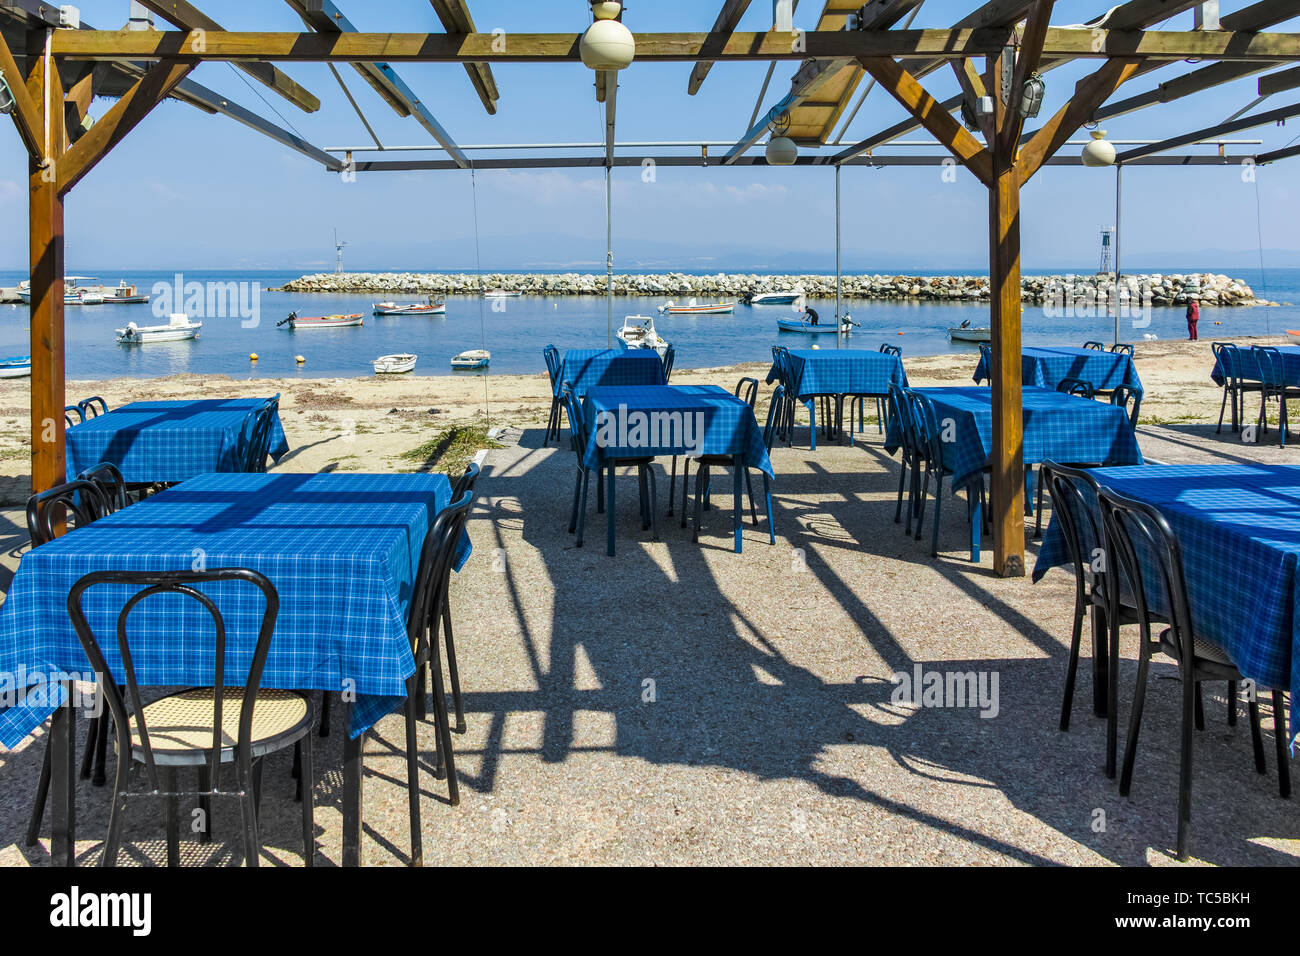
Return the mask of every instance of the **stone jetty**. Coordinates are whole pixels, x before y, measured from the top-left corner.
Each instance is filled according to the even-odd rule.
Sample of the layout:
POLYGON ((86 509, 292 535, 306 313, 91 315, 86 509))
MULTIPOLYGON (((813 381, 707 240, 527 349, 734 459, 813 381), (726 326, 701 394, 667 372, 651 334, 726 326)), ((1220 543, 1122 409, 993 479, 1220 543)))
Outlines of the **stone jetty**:
MULTIPOLYGON (((534 274, 402 273, 323 273, 303 276, 276 290, 300 293, 470 295, 497 288, 544 296, 605 295, 607 276, 598 273, 534 274)), ((810 298, 835 298, 834 275, 772 275, 734 274, 692 275, 669 273, 652 275, 615 274, 614 293, 621 296, 678 298, 693 297, 742 299, 750 293, 802 287, 810 298)), ((1157 306, 1180 305, 1192 294, 1205 305, 1230 306, 1265 305, 1244 282, 1218 273, 1124 275, 1121 280, 1120 299, 1139 299, 1157 306)), ((841 294, 848 299, 885 300, 975 301, 989 299, 989 279, 983 276, 844 275, 841 294)), ((1115 295, 1115 281, 1110 274, 1022 276, 1022 299, 1027 303, 1107 300, 1115 295)))

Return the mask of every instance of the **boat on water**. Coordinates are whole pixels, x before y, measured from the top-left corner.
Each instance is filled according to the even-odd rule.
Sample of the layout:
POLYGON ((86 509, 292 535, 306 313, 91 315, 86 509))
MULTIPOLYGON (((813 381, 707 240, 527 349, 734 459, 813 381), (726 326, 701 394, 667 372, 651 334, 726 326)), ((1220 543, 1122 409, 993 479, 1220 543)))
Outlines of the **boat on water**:
POLYGON ((410 303, 382 302, 373 305, 373 312, 375 316, 393 316, 411 314, 446 314, 445 299, 434 302, 431 297, 426 303, 410 303))
POLYGON ((344 315, 340 314, 314 317, 299 317, 296 311, 290 313, 287 318, 278 322, 277 327, 287 325, 290 331, 310 329, 362 326, 364 317, 361 313, 344 315))
POLYGON ((482 349, 465 351, 453 357, 450 364, 453 370, 469 370, 487 368, 490 363, 490 351, 482 349))
POLYGON ((673 299, 660 306, 658 311, 662 314, 733 314, 736 302, 724 303, 718 303, 699 305, 693 297, 686 305, 677 305, 673 299))
POLYGON ((991 342, 991 328, 976 328, 971 326, 968 320, 963 322, 961 326, 947 329, 950 340, 956 342, 967 342, 984 343, 991 342))
POLYGON ((1285 330, 1288 335, 1295 337, 1300 338, 1300 330, 1285 330))
POLYGON ((165 325, 141 327, 132 321, 123 329, 117 329, 117 343, 129 345, 153 342, 178 341, 197 338, 203 323, 192 321, 183 312, 170 315, 169 325, 165 325))
POLYGON ((654 349, 662 360, 671 344, 657 333, 652 317, 636 315, 625 316, 624 325, 615 332, 624 349, 654 349))
POLYGON ((109 290, 103 299, 103 303, 122 304, 138 304, 147 303, 151 300, 149 295, 139 293, 136 286, 127 284, 124 280, 120 280, 119 285, 109 290))
POLYGON ((12 356, 10 357, 0 358, 0 378, 14 378, 31 376, 31 361, 30 356, 12 356))
POLYGON ((747 297, 748 304, 752 306, 783 305, 791 305, 806 297, 803 287, 796 287, 791 290, 779 291, 751 292, 747 297))
MULTIPOLYGON (((811 334, 835 334, 835 328, 834 324, 819 324, 815 325, 806 319, 777 319, 778 331, 811 334)), ((841 321, 840 330, 846 334, 850 333, 856 325, 848 316, 844 316, 841 321)))
POLYGON ((379 357, 371 363, 376 374, 399 374, 413 371, 417 361, 417 355, 409 353, 398 353, 379 357))
MULTIPOLYGON (((64 305, 96 305, 103 304, 105 300, 101 291, 95 287, 82 287, 78 283, 84 281, 94 281, 96 277, 80 276, 64 276, 64 305)), ((30 280, 19 281, 16 291, 20 299, 24 302, 30 304, 31 298, 30 280)))
POLYGON ((484 297, 491 298, 520 297, 523 293, 520 291, 511 291, 498 288, 483 292, 484 297))

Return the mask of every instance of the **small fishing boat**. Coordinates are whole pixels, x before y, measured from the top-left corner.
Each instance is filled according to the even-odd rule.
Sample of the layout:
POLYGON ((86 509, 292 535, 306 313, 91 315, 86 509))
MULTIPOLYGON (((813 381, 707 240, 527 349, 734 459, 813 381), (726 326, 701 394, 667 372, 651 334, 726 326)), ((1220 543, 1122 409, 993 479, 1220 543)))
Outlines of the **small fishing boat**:
POLYGON ((0 378, 14 378, 31 376, 31 361, 30 356, 13 356, 0 359, 0 378))
POLYGON ((752 306, 783 305, 791 305, 805 297, 805 291, 800 285, 791 290, 785 291, 751 292, 747 298, 748 304, 752 306))
MULTIPOLYGON (((834 334, 836 328, 831 324, 822 324, 814 325, 806 319, 777 319, 778 331, 811 334, 834 334)), ((848 316, 844 316, 841 321, 840 330, 847 335, 857 325, 848 316)))
POLYGON ((277 323, 277 327, 287 325, 291 331, 310 329, 362 326, 364 317, 361 313, 344 315, 340 314, 314 317, 299 317, 296 311, 290 313, 287 318, 277 323))
POLYGON ((409 303, 383 302, 373 305, 374 316, 391 316, 411 314, 446 314, 445 299, 434 302, 431 298, 425 303, 409 303))
POLYGON ((111 289, 103 299, 104 303, 121 304, 138 304, 147 303, 151 300, 149 295, 139 293, 136 286, 127 284, 124 280, 120 280, 118 286, 111 289))
POLYGON ((661 337, 655 330, 653 317, 636 315, 626 316, 623 326, 614 332, 625 349, 654 349, 662 360, 670 346, 669 342, 661 337))
POLYGON ((1288 335, 1300 338, 1300 330, 1285 330, 1288 335))
POLYGON ((414 370, 417 360, 417 355, 408 353, 395 354, 382 356, 373 361, 372 365, 376 374, 394 374, 407 373, 414 370))
POLYGON ((736 302, 699 305, 693 297, 686 305, 678 305, 671 299, 657 310, 662 314, 733 314, 736 302))
POLYGON ((951 341, 984 343, 991 342, 991 328, 976 328, 971 326, 968 320, 963 322, 961 326, 947 329, 951 341))
POLYGON ((510 291, 499 288, 483 292, 484 297, 493 298, 520 297, 523 293, 520 291, 510 291))
MULTIPOLYGON (((96 288, 79 286, 78 281, 93 281, 95 277, 75 276, 65 276, 64 281, 64 305, 96 305, 103 304, 105 300, 103 294, 96 288)), ((24 280, 18 283, 16 293, 23 302, 30 304, 31 298, 30 280, 24 280)))
POLYGON ((175 313, 170 316, 170 321, 168 325, 140 327, 132 321, 123 329, 116 330, 118 344, 140 344, 151 342, 178 341, 192 339, 197 336, 202 326, 202 322, 192 322, 185 313, 175 313))
POLYGON ((481 349, 462 352, 451 359, 451 366, 453 370, 469 370, 487 368, 490 363, 490 351, 481 349))

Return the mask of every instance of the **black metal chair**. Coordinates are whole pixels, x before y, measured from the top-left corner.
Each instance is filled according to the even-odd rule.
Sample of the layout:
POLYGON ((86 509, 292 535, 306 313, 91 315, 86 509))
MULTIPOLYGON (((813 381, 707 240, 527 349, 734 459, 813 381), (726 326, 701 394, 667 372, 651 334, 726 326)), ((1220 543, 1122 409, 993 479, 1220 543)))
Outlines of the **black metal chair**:
POLYGON ((85 418, 84 414, 78 406, 73 405, 71 406, 65 406, 65 428, 70 428, 83 422, 85 418), (75 422, 72 416, 76 415, 75 422))
POLYGON ((77 480, 88 481, 94 484, 99 491, 103 509, 97 517, 102 517, 126 507, 132 502, 127 492, 127 485, 119 469, 112 462, 102 462, 78 474, 77 480))
POLYGON ((1141 389, 1133 386, 1123 385, 1117 385, 1111 394, 1111 404, 1124 408, 1129 419, 1130 425, 1135 429, 1138 421, 1143 394, 1141 389))
POLYGON ((1224 393, 1216 433, 1221 433, 1224 414, 1230 398, 1232 402, 1231 417, 1231 427, 1233 432, 1237 432, 1244 421, 1244 399, 1246 394, 1263 391, 1263 385, 1260 380, 1247 374, 1248 370, 1245 354, 1235 344, 1224 342, 1214 342, 1210 345, 1218 361, 1218 367, 1223 380, 1224 393))
POLYGON ((560 427, 562 401, 558 388, 558 377, 560 373, 561 359, 558 348, 552 344, 548 344, 543 350, 553 397, 546 431, 544 435, 544 444, 548 443, 553 435, 558 442, 560 427))
POLYGON ((1056 391, 1089 399, 1095 398, 1095 389, 1091 382, 1073 377, 1064 377, 1057 383, 1056 391))
POLYGON ((1106 349, 1104 343, 1097 341, 1086 341, 1083 345, 1083 349, 1091 349, 1099 351, 1105 351, 1106 349))
MULTIPOLYGON (((447 650, 448 670, 452 691, 456 720, 455 733, 464 733, 466 729, 454 641, 452 617, 450 610, 448 588, 444 586, 441 611, 435 607, 431 609, 431 615, 441 614, 444 638, 447 650)), ((471 463, 454 486, 451 498, 453 502, 459 501, 467 493, 473 495, 480 470, 477 464, 471 463)))
POLYGON ((267 459, 269 455, 270 438, 278 409, 279 395, 277 394, 256 410, 246 451, 244 470, 250 473, 265 473, 267 469, 267 459))
POLYGON ((787 445, 792 445, 794 409, 794 400, 792 390, 792 381, 789 370, 789 359, 788 348, 779 345, 771 347, 778 383, 783 387, 784 393, 783 402, 778 414, 777 423, 777 435, 787 441, 787 445))
POLYGON ((1111 346, 1108 351, 1112 353, 1123 353, 1132 356, 1134 349, 1133 345, 1129 343, 1116 343, 1111 346))
POLYGON ((991 344, 982 343, 977 346, 984 361, 984 365, 987 371, 989 380, 991 381, 993 364, 991 344))
MULTIPOLYGON (((1223 648, 1195 632, 1186 589, 1180 543, 1159 509, 1104 487, 1098 493, 1105 531, 1106 553, 1115 557, 1131 585, 1141 631, 1140 657, 1119 788, 1120 795, 1129 796, 1143 710, 1151 655, 1161 651, 1176 661, 1182 689, 1179 795, 1177 833, 1177 856, 1185 861, 1191 808, 1193 729, 1204 725, 1200 715, 1200 684, 1209 679, 1229 682, 1229 703, 1235 715, 1235 687, 1244 678, 1223 648), (1153 642, 1150 635, 1151 616, 1148 595, 1157 593, 1168 610, 1167 626, 1153 642)), ((1280 793, 1284 798, 1290 795, 1286 716, 1281 690, 1272 691, 1280 793)), ((1248 704, 1256 771, 1266 772, 1258 704, 1253 695, 1248 704)), ((1109 590, 1112 609, 1118 597, 1118 589, 1109 590)))
MULTIPOLYGON (((937 557, 937 546, 940 523, 943 483, 944 477, 951 477, 952 472, 944 463, 941 437, 936 412, 929 397, 912 389, 903 389, 903 394, 908 403, 913 432, 913 443, 918 463, 925 465, 916 510, 917 521, 914 538, 920 540, 924 518, 925 503, 931 477, 935 479, 935 505, 932 529, 931 556, 937 557)), ((981 504, 984 500, 983 477, 981 473, 979 493, 981 504)), ((967 501, 969 518, 972 502, 971 493, 968 488, 967 501)), ((914 474, 920 471, 919 467, 914 467, 914 474)))
POLYGON ((675 361, 675 347, 670 345, 666 350, 662 360, 664 370, 665 384, 670 381, 675 361))
MULTIPOLYGON (((921 461, 916 445, 916 430, 912 421, 911 402, 901 386, 891 383, 888 401, 891 417, 896 424, 899 434, 900 460, 900 470, 895 523, 901 523, 905 487, 908 483, 908 469, 912 468, 912 478, 908 496, 908 512, 905 533, 911 535, 911 524, 915 511, 921 461)), ((896 426, 891 422, 891 429, 896 426)))
MULTIPOLYGON (((756 407, 757 395, 759 384, 758 379, 751 377, 743 377, 737 383, 733 392, 736 398, 740 398, 748 404, 752 410, 756 407)), ((679 456, 673 454, 671 462, 670 483, 666 515, 672 517, 674 513, 675 487, 677 468, 677 461, 679 456)), ((687 481, 689 475, 689 458, 682 480, 687 481)))
POLYGON ((78 402, 77 406, 81 411, 84 419, 96 417, 101 414, 107 413, 108 407, 106 400, 99 396, 92 396, 78 402))
POLYGON ((1284 448, 1288 429, 1288 401, 1300 399, 1300 388, 1287 385, 1285 364, 1281 352, 1274 346, 1252 346, 1251 351, 1259 366, 1261 387, 1261 400, 1258 424, 1261 433, 1268 433, 1268 417, 1267 406, 1269 401, 1276 400, 1279 405, 1279 445, 1284 448))
POLYGON ((126 798, 152 797, 166 799, 167 865, 179 864, 179 796, 197 796, 209 822, 211 797, 237 797, 241 803, 246 865, 256 867, 260 858, 258 819, 263 757, 296 745, 303 780, 302 819, 305 864, 313 866, 314 848, 311 741, 310 732, 314 716, 310 698, 294 691, 265 689, 260 686, 279 607, 279 596, 270 581, 257 571, 243 568, 225 568, 202 571, 96 571, 79 579, 67 598, 68 613, 95 674, 109 674, 110 668, 85 615, 81 600, 88 589, 103 585, 138 587, 117 616, 116 643, 126 682, 126 697, 111 679, 100 683, 116 727, 117 766, 113 798, 101 866, 116 866, 126 798), (141 603, 161 595, 177 595, 196 601, 213 621, 213 685, 192 688, 146 703, 140 693, 127 625, 130 615, 141 603), (265 606, 245 685, 234 688, 226 684, 226 624, 216 602, 198 586, 243 581, 261 591, 265 606), (177 769, 191 766, 199 771, 198 790, 180 791, 177 769), (234 763, 235 789, 222 790, 222 764, 234 763), (141 765, 147 777, 145 790, 132 790, 132 777, 141 765))

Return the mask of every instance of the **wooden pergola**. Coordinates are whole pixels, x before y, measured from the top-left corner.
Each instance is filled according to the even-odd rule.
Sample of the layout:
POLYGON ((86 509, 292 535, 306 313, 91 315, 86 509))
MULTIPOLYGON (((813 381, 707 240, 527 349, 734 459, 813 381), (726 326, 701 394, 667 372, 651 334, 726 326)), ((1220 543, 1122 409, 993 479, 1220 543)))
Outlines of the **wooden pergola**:
MULTIPOLYGON (((994 428, 991 489, 997 574, 1024 574, 1019 190, 1045 165, 1078 162, 1056 153, 1083 125, 1180 98, 1258 72, 1260 98, 1300 86, 1300 34, 1266 31, 1300 14, 1298 0, 1261 0, 1220 18, 1217 0, 1128 0, 1086 25, 1052 26, 1054 0, 989 0, 949 29, 912 29, 909 22, 924 0, 826 0, 815 31, 736 32, 751 0, 723 0, 714 28, 708 33, 636 33, 636 62, 688 62, 687 93, 694 96, 714 67, 736 61, 798 64, 790 91, 723 155, 651 157, 666 165, 754 165, 765 161, 745 154, 779 119, 802 146, 835 147, 834 134, 866 76, 904 107, 910 119, 827 155, 801 156, 800 165, 876 165, 957 161, 988 190, 994 428), (1097 69, 1076 84, 1068 101, 1031 132, 1018 105, 1027 80, 1075 60, 1095 60, 1097 69), (918 128, 931 135, 944 152, 934 156, 880 156, 874 151, 918 128), (1110 102, 1124 82, 1186 61, 1197 64, 1145 93, 1110 102), (963 92, 942 102, 929 94, 921 80, 948 66, 963 92), (1154 30, 1154 26, 1182 12, 1194 11, 1196 30, 1154 30)), ((430 0, 444 33, 365 33, 357 30, 330 0, 287 0, 307 28, 301 33, 229 31, 183 0, 143 0, 145 6, 175 28, 107 31, 60 23, 59 10, 37 0, 0 0, 0 67, 15 98, 12 119, 30 157, 31 379, 32 483, 40 491, 64 479, 64 202, 72 188, 162 100, 169 97, 236 120, 335 170, 641 165, 646 157, 615 154, 616 74, 596 73, 597 98, 606 108, 604 148, 590 157, 549 155, 472 160, 393 69, 401 63, 461 63, 486 111, 494 113, 499 95, 490 64, 579 62, 578 34, 477 33, 464 0, 430 0), (275 65, 296 62, 344 64, 358 72, 399 115, 415 117, 446 159, 360 162, 323 150, 187 78, 198 63, 228 61, 299 109, 316 111, 320 101, 275 65), (116 97, 115 104, 91 126, 86 119, 93 96, 116 97)), ((1120 164, 1268 163, 1300 154, 1300 146, 1254 155, 1170 155, 1167 151, 1300 113, 1299 103, 1119 153, 1120 164)))

